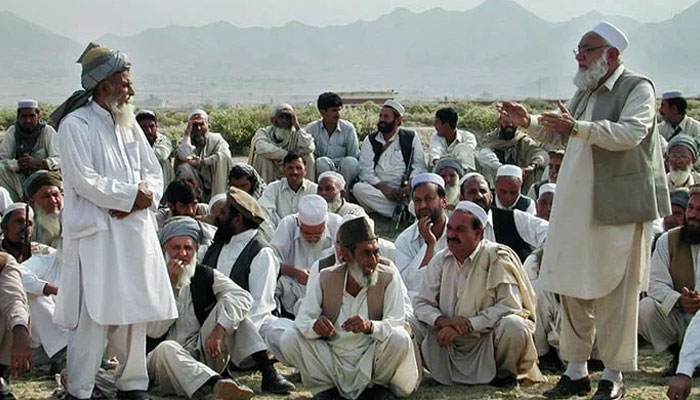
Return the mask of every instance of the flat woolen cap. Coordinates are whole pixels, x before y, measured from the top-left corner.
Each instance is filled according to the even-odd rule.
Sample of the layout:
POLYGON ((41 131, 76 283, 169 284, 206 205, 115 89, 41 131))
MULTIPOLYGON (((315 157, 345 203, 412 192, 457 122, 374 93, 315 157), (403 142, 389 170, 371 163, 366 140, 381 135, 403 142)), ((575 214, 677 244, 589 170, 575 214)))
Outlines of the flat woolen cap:
POLYGON ((341 246, 347 248, 358 244, 365 241, 373 240, 378 238, 374 231, 373 226, 366 217, 362 216, 348 220, 342 223, 338 230, 337 235, 340 235, 340 242, 341 246))
POLYGON ((254 198, 246 192, 232 186, 228 190, 227 196, 237 210, 246 218, 260 225, 265 219, 264 212, 258 203, 255 198, 254 198))

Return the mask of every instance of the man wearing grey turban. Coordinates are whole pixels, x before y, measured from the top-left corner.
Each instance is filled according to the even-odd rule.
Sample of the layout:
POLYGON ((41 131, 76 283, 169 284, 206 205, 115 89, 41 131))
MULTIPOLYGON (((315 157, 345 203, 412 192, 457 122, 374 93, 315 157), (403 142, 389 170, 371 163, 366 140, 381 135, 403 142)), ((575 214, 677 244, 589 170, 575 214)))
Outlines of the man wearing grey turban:
POLYGON ((271 117, 272 124, 268 127, 259 129, 252 138, 248 163, 256 169, 267 183, 283 178, 283 160, 288 153, 296 153, 301 155, 307 167, 306 179, 315 180, 315 173, 313 153, 315 146, 313 137, 300 126, 292 106, 288 104, 281 104, 276 106, 271 117))
POLYGON ((146 399, 149 380, 146 367, 145 343, 147 322, 177 318, 178 314, 165 263, 156 232, 154 213, 163 189, 163 179, 158 160, 135 120, 131 98, 134 94, 127 55, 91 43, 78 60, 82 65, 82 91, 75 92, 52 116, 54 122, 59 125, 59 144, 64 182, 63 239, 63 257, 54 320, 70 330, 67 359, 67 384, 68 398, 90 398, 103 353, 108 344, 121 363, 115 374, 118 399, 146 399))

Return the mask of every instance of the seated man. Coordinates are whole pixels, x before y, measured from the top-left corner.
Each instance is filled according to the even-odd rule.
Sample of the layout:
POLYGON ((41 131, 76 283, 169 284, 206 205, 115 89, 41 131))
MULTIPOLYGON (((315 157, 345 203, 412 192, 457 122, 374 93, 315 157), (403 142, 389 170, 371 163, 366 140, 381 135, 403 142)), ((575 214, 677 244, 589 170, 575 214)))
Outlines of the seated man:
POLYGON ((284 311, 296 316, 300 302, 304 295, 311 265, 323 255, 323 250, 334 247, 336 232, 343 218, 335 214, 328 213, 326 201, 318 195, 308 195, 300 199, 298 213, 283 218, 273 236, 271 244, 280 263, 280 276, 278 280, 276 294, 279 298, 284 311))
POLYGON ((663 231, 665 232, 677 227, 685 225, 685 218, 686 210, 689 199, 688 189, 677 189, 670 192, 671 208, 671 214, 663 218, 663 231))
POLYGON ((60 249, 62 245, 62 230, 61 215, 63 208, 63 201, 62 182, 58 173, 44 170, 40 170, 29 176, 25 182, 25 191, 28 197, 28 203, 35 212, 35 224, 31 240, 50 246, 56 249, 60 249))
POLYGON ((535 203, 532 199, 521 194, 523 182, 522 168, 512 165, 503 165, 498 170, 496 175, 495 186, 496 199, 495 204, 497 208, 509 210, 516 209, 533 214, 536 212, 535 203))
MULTIPOLYGON (((304 129, 314 138, 315 148, 314 153, 317 182, 321 174, 328 171, 334 171, 340 173, 348 184, 353 183, 359 172, 359 153, 358 137, 354 125, 350 122, 340 118, 340 112, 343 107, 342 99, 337 94, 330 92, 325 92, 318 97, 317 106, 322 118, 307 125, 304 129)), ((342 189, 349 190, 348 186, 342 189)))
POLYGON ((271 229, 273 233, 280 221, 284 217, 298 212, 298 204, 300 199, 307 195, 316 194, 317 190, 317 184, 305 178, 307 165, 306 165, 302 156, 296 153, 290 152, 284 156, 283 164, 284 166, 284 177, 269 184, 266 188, 259 200, 259 204, 266 213, 266 223, 271 229))
POLYGON ((661 235, 657 241, 651 262, 648 296, 642 299, 639 306, 639 335, 652 344, 656 352, 669 351, 673 356, 671 363, 663 374, 667 376, 675 374, 678 364, 679 352, 689 324, 693 316, 700 307, 700 276, 696 273, 698 269, 696 260, 700 242, 700 186, 694 186, 691 190, 686 212, 685 225, 673 229, 661 235))
POLYGON ((554 148, 548 151, 549 159, 549 163, 545 171, 547 175, 547 179, 543 179, 531 185, 526 196, 532 199, 537 199, 539 196, 539 191, 542 185, 547 183, 556 184, 558 177, 558 175, 565 152, 564 148, 554 148))
POLYGON ((347 215, 364 216, 366 215, 365 209, 356 204, 348 202, 346 198, 346 182, 342 174, 331 171, 326 171, 318 176, 318 185, 317 194, 324 198, 328 204, 328 211, 337 214, 342 217, 347 215))
POLYGON ((11 255, 0 252, 0 392, 8 399, 13 398, 7 379, 10 375, 17 376, 30 371, 32 367, 32 360, 30 348, 29 322, 30 318, 27 302, 27 298, 23 288, 20 267, 11 255))
POLYGON ((155 346, 147 358, 148 375, 160 393, 192 396, 196 392, 206 391, 205 386, 213 386, 214 393, 221 399, 249 399, 253 394, 252 390, 241 386, 231 379, 222 379, 220 374, 226 370, 229 362, 239 366, 246 362, 253 364, 264 374, 262 391, 268 391, 269 376, 277 374, 266 356, 266 347, 248 316, 252 300, 250 294, 218 271, 198 264, 196 260, 197 243, 200 238, 199 225, 191 217, 177 217, 168 222, 160 234, 160 239, 166 259, 170 280, 177 298, 179 317, 175 320, 152 322, 148 324, 148 336, 156 340, 150 343, 155 346))
POLYGON ((34 224, 34 213, 31 207, 24 203, 12 203, 6 210, 0 221, 0 228, 3 234, 0 244, 0 251, 9 253, 20 263, 29 259, 32 255, 39 254, 49 254, 55 252, 55 249, 43 244, 31 241, 34 224))
POLYGON ((669 190, 684 188, 688 188, 695 184, 700 184, 700 174, 692 170, 697 163, 698 151, 698 144, 694 138, 684 134, 677 134, 668 142, 666 154, 666 163, 668 167, 668 171, 667 178, 669 190))
POLYGON ((440 176, 433 173, 422 173, 412 178, 412 197, 416 213, 417 221, 404 230, 396 239, 396 264, 398 269, 411 297, 417 294, 425 269, 436 253, 447 247, 446 235, 447 217, 445 212, 447 203, 444 182, 440 176))
POLYGON ((535 295, 516 254, 508 247, 483 239, 487 213, 474 202, 459 202, 448 222, 447 233, 447 248, 436 254, 428 266, 418 295, 414 300, 414 313, 417 319, 411 322, 416 341, 421 345, 423 360, 435 380, 444 385, 490 383, 500 386, 516 385, 518 379, 526 378, 532 381, 544 380, 537 366, 537 354, 532 336, 535 329, 535 295))
POLYGON ((176 216, 188 216, 196 219, 200 219, 209 214, 209 208, 207 203, 199 203, 197 199, 197 193, 195 188, 184 180, 179 179, 172 182, 168 185, 164 193, 164 197, 167 208, 158 208, 156 215, 156 219, 159 230, 163 227, 169 218, 176 216))
POLYGON ((700 338, 700 313, 696 313, 692 319, 687 329, 687 334, 680 352, 679 364, 674 377, 670 382, 667 392, 668 399, 673 400, 684 400, 689 397, 692 385, 692 379, 694 372, 700 365, 700 344, 698 341, 700 338))
POLYGON ((453 210, 456 205, 459 201, 460 191, 460 187, 459 182, 464 174, 464 171, 459 163, 453 159, 446 158, 438 162, 435 168, 435 172, 442 177, 445 183, 445 189, 447 201, 447 210, 453 210))
POLYGON ((158 132, 158 123, 156 115, 153 111, 147 110, 141 110, 136 115, 136 119, 150 145, 153 149, 160 165, 163 175, 163 183, 166 188, 175 178, 175 173, 173 167, 173 146, 170 138, 158 132))
POLYGON ((13 201, 20 201, 24 199, 23 182, 29 175, 38 170, 60 170, 60 159, 57 134, 54 128, 42 121, 37 101, 31 100, 18 101, 17 118, 16 123, 8 128, 0 147, 0 185, 8 190, 13 201))
POLYGON ((360 181, 353 187, 353 193, 359 204, 363 206, 368 212, 376 212, 385 217, 390 218, 403 209, 408 203, 410 192, 409 180, 416 175, 426 171, 422 145, 416 131, 400 128, 405 110, 401 104, 393 100, 387 100, 380 110, 377 127, 378 131, 369 135, 364 139, 360 155, 360 181))
POLYGON ((184 136, 177 145, 175 150, 177 157, 175 161, 176 179, 194 178, 197 182, 202 191, 202 201, 208 201, 212 195, 225 192, 227 185, 227 177, 231 164, 231 154, 228 143, 219 133, 210 132, 208 115, 205 111, 198 109, 191 112, 188 118, 188 124, 184 136))
POLYGON ((271 118, 271 125, 258 130, 253 137, 251 144, 248 162, 262 177, 267 184, 283 177, 284 167, 283 161, 289 153, 294 153, 299 155, 307 166, 306 177, 313 180, 315 176, 313 153, 315 148, 313 137, 300 126, 293 108, 288 104, 279 104, 275 109, 271 118))
POLYGON ((546 183, 540 187, 538 191, 539 193, 536 203, 536 216, 544 220, 549 221, 551 210, 552 205, 554 200, 554 195, 556 188, 556 184, 550 183, 546 183))
POLYGON ((234 163, 228 175, 228 187, 232 186, 244 191, 258 200, 260 199, 266 187, 266 183, 253 167, 244 163, 234 163))
POLYGON ((532 184, 539 181, 544 169, 548 162, 548 153, 540 144, 526 134, 502 119, 498 121, 499 127, 484 137, 477 155, 477 170, 483 173, 489 182, 489 185, 493 186, 496 172, 503 165, 515 165, 523 169, 523 179, 526 189, 532 184))
POLYGON ((687 101, 680 92, 676 91, 662 93, 662 100, 658 111, 663 120, 658 126, 659 134, 669 141, 678 134, 684 134, 694 138, 700 134, 700 122, 686 115, 687 107, 687 101))
MULTIPOLYGON (((449 158, 457 161, 463 170, 472 171, 476 171, 475 162, 475 156, 477 144, 476 137, 470 132, 457 129, 458 115, 456 111, 450 107, 445 107, 436 111, 434 125, 436 132, 431 136, 428 165, 428 169, 433 169, 441 159, 449 158)), ((435 168, 434 172, 439 172, 435 168)))
POLYGON ((379 254, 376 236, 366 218, 356 218, 344 224, 340 231, 341 262, 321 271, 319 278, 309 288, 293 328, 285 330, 280 339, 279 348, 281 361, 299 369, 303 384, 319 399, 355 399, 361 396, 374 399, 391 399, 397 396, 409 396, 419 385, 419 375, 409 333, 405 330, 405 313, 400 277, 379 254))

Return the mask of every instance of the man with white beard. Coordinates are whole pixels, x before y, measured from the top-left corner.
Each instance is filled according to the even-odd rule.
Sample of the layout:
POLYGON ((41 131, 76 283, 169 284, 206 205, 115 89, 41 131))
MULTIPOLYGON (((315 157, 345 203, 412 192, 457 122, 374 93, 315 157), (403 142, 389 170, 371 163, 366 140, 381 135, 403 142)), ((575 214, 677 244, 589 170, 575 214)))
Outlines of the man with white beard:
POLYGON ((278 280, 276 292, 285 311, 292 315, 296 315, 301 300, 304 296, 310 268, 313 263, 323 256, 323 251, 334 246, 337 229, 342 221, 341 217, 327 211, 327 203, 323 198, 317 195, 308 195, 301 198, 299 202, 299 212, 282 219, 270 242, 280 262, 280 276, 278 280))
POLYGON ((677 134, 668 142, 666 156, 666 160, 669 171, 667 175, 668 185, 669 191, 681 188, 688 188, 696 184, 700 183, 700 174, 694 171, 693 168, 697 162, 698 150, 698 144, 693 137, 683 134, 677 134))
POLYGON ((228 185, 228 173, 232 164, 231 154, 228 143, 221 134, 209 131, 209 118, 205 110, 197 109, 189 113, 187 126, 184 136, 177 145, 175 151, 177 156, 175 163, 176 179, 195 179, 202 191, 202 201, 207 201, 214 195, 225 192, 228 185))
POLYGON ((345 197, 346 192, 345 189, 346 183, 344 177, 339 173, 332 171, 326 171, 319 175, 318 182, 317 194, 325 199, 328 204, 328 211, 343 217, 347 215, 366 216, 366 211, 362 207, 356 204, 348 202, 345 197))
POLYGON ((248 164, 252 165, 268 184, 283 177, 283 160, 288 153, 295 153, 301 156, 306 167, 306 179, 315 180, 315 167, 313 154, 315 147, 313 137, 300 126, 292 106, 288 104, 281 104, 276 106, 271 117, 271 126, 259 129, 255 134, 251 142, 248 164))
POLYGON ((380 257, 377 238, 367 218, 359 217, 346 222, 340 229, 341 262, 322 270, 318 279, 311 283, 294 326, 284 331, 279 340, 280 362, 299 368, 303 384, 314 394, 316 399, 355 399, 361 396, 374 399, 393 399, 397 396, 407 396, 415 390, 420 382, 410 335, 405 328, 405 314, 401 279, 397 271, 389 266, 390 262, 380 257))
POLYGON ((663 164, 659 135, 656 128, 654 87, 650 80, 625 68, 620 57, 628 44, 627 36, 612 24, 602 22, 583 35, 574 53, 579 67, 574 82, 578 89, 566 107, 559 103, 559 111, 533 116, 521 104, 505 103, 497 106, 501 117, 516 126, 527 128, 527 134, 544 143, 567 146, 557 185, 557 199, 552 208, 548 239, 545 245, 540 277, 544 289, 559 294, 562 302, 562 326, 560 340, 560 356, 569 364, 555 388, 544 393, 547 398, 561 398, 588 394, 592 387, 586 366, 595 341, 605 369, 593 399, 618 399, 626 393, 621 371, 634 371, 637 366, 637 321, 639 292, 647 287, 652 221, 670 213, 669 196, 663 164))
POLYGON ((444 181, 447 203, 447 210, 453 210, 456 205, 459 201, 460 193, 460 187, 459 183, 464 173, 464 171, 461 166, 456 160, 447 158, 439 161, 435 168, 435 172, 442 177, 444 181))
POLYGON ((154 213, 163 189, 161 170, 157 159, 136 121, 131 98, 135 94, 131 83, 130 64, 126 54, 90 43, 78 60, 82 67, 81 83, 84 90, 77 91, 52 114, 53 122, 58 125, 65 198, 61 276, 54 320, 70 330, 67 365, 67 395, 69 399, 91 397, 97 372, 107 345, 119 361, 115 376, 118 399, 147 399, 148 379, 145 350, 146 326, 148 322, 177 318, 177 311, 164 260, 157 238, 154 213))
POLYGON ((32 240, 52 247, 56 249, 60 249, 62 245, 62 238, 61 213, 63 209, 63 200, 62 183, 60 177, 57 173, 41 170, 29 176, 25 182, 25 189, 28 199, 28 203, 35 211, 35 224, 32 236, 32 240))

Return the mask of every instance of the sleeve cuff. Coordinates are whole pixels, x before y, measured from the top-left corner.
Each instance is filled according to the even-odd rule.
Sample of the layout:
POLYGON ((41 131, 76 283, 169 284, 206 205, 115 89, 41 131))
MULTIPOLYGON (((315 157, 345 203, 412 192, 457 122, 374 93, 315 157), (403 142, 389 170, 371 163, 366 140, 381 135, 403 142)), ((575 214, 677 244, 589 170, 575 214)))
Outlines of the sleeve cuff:
POLYGON ((590 137, 591 130, 593 125, 593 122, 589 121, 577 121, 578 127, 578 134, 575 136, 583 140, 588 141, 590 137))
POLYGON ((661 308, 665 316, 668 316, 675 306, 678 301, 680 297, 680 293, 676 292, 677 291, 672 291, 667 294, 661 304, 661 308))
POLYGON ((478 315, 467 319, 470 321, 473 331, 476 332, 481 332, 489 328, 489 324, 488 320, 484 317, 480 315, 478 315))
POLYGON ((694 373, 695 367, 696 366, 687 361, 681 360, 676 371, 677 374, 683 374, 688 376, 692 378, 694 373))

